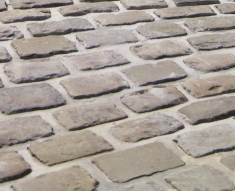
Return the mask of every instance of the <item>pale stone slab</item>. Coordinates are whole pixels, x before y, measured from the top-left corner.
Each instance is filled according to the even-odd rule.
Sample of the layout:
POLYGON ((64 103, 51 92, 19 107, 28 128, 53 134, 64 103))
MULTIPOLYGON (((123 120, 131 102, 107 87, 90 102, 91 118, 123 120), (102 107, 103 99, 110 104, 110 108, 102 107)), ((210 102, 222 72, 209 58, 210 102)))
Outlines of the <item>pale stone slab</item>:
POLYGON ((177 105, 185 102, 188 100, 178 89, 173 86, 157 86, 151 89, 140 90, 123 96, 121 98, 122 103, 124 104, 133 111, 139 113, 147 112, 165 108, 177 105))
POLYGON ((0 11, 3 11, 7 10, 7 9, 6 5, 5 0, 0 0, 0 11))
POLYGON ((167 7, 167 3, 163 0, 121 0, 120 2, 122 3, 127 10, 134 10, 145 9, 149 9, 162 8, 167 7))
POLYGON ((170 61, 163 61, 156 64, 147 64, 138 66, 134 66, 130 68, 126 69, 122 71, 124 73, 135 83, 140 86, 148 85, 150 84, 154 84, 165 83, 166 82, 178 80, 187 77, 187 75, 184 70, 175 63, 176 62, 170 61))
POLYGON ((199 166, 191 167, 190 169, 186 170, 170 175, 164 179, 168 182, 168 183, 172 185, 172 187, 180 191, 194 191, 198 190, 217 191, 232 191, 235 187, 232 181, 224 174, 218 170, 210 166, 202 165, 204 166, 199 166))
POLYGON ((228 154, 230 155, 224 156, 220 159, 220 162, 224 165, 230 170, 234 172, 235 172, 235 154, 228 154))
POLYGON ((194 125, 201 123, 214 121, 222 119, 227 118, 234 115, 235 113, 235 99, 234 95, 229 97, 220 97, 202 101, 196 102, 193 103, 178 110, 178 111, 187 122, 194 125))
POLYGON ((118 120, 123 119, 128 117, 125 112, 118 108, 113 104, 109 103, 104 103, 100 102, 102 103, 89 104, 87 105, 77 106, 65 109, 59 110, 53 113, 55 117, 59 122, 62 125, 67 129, 70 130, 75 130, 82 129, 88 127, 97 125, 118 120))
POLYGON ((34 140, 38 138, 50 136, 54 134, 51 125, 46 122, 39 116, 33 116, 31 117, 23 117, 19 118, 19 117, 16 118, 3 121, 0 121, 0 147, 12 145, 26 142, 34 140))
POLYGON ((60 60, 40 60, 42 61, 24 62, 14 62, 7 64, 4 65, 4 71, 11 81, 15 83, 21 83, 32 82, 41 81, 53 78, 61 77, 70 74, 68 70, 60 60))
POLYGON ((174 139, 178 144, 181 149, 189 155, 193 156, 195 158, 200 157, 218 152, 227 151, 229 151, 235 149, 235 142, 234 138, 235 134, 235 127, 232 127, 226 124, 219 124, 221 125, 216 125, 208 127, 199 131, 193 131, 182 134, 178 136, 174 139))
POLYGON ((81 191, 94 191, 98 187, 99 183, 97 180, 92 178, 90 174, 82 168, 79 166, 73 166, 68 168, 52 172, 35 177, 15 184, 12 186, 15 191, 66 191, 76 191, 74 190, 81 191))
POLYGON ((221 12, 219 13, 226 14, 235 14, 235 4, 233 3, 223 3, 225 4, 215 5, 215 7, 221 12))
POLYGON ((120 123, 114 126, 110 129, 110 132, 117 138, 124 142, 136 142, 145 139, 152 138, 152 137, 164 135, 173 133, 184 128, 184 125, 179 121, 174 118, 164 114, 158 113, 156 114, 155 114, 144 117, 137 118, 120 123))
POLYGON ((5 47, 1 46, 0 47, 0 63, 4 62, 8 62, 11 61, 12 58, 11 57, 5 47))
POLYGON ((93 163, 102 171, 114 182, 123 183, 139 177, 151 175, 155 173, 164 171, 181 166, 185 164, 181 159, 170 150, 166 148, 163 144, 164 143, 156 142, 154 143, 148 144, 130 149, 109 154, 104 155, 93 160, 93 163))
POLYGON ((24 36, 18 28, 14 26, 0 26, 0 41, 5 41, 15 39, 20 39, 24 37, 24 36))
POLYGON ((57 164, 76 159, 83 157, 100 153, 113 150, 113 147, 102 137, 97 135, 91 131, 84 131, 80 132, 74 132, 56 136, 50 139, 48 139, 42 142, 35 142, 30 145, 29 150, 34 157, 35 157, 44 164, 49 166, 57 164))

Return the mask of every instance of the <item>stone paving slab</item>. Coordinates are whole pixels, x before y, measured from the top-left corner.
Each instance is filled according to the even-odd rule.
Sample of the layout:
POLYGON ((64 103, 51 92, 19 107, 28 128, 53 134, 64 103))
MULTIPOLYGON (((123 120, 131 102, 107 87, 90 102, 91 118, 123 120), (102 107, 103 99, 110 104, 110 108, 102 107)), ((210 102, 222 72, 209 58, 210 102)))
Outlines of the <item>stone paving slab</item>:
POLYGON ((5 47, 1 46, 0 47, 0 63, 5 62, 9 62, 11 59, 11 57, 5 47))
POLYGON ((21 34, 21 30, 20 32, 17 27, 13 26, 0 26, 0 41, 5 41, 15 39, 19 39, 24 37, 22 33, 21 34))
POLYGON ((232 3, 227 3, 223 4, 214 6, 221 12, 219 13, 228 14, 234 14, 235 12, 235 5, 232 3))

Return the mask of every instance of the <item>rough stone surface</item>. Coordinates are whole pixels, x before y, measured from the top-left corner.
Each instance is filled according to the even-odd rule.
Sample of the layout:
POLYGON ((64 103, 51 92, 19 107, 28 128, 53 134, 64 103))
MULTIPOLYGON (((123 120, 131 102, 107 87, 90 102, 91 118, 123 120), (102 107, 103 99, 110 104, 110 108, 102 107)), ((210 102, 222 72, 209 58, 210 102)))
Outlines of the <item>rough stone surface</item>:
POLYGON ((137 23, 142 22, 148 22, 153 21, 153 17, 145 12, 143 11, 133 11, 131 12, 125 12, 117 14, 104 14, 94 17, 94 21, 95 20, 100 23, 104 26, 109 26, 124 25, 128 25, 137 23))
POLYGON ((86 19, 76 18, 70 18, 72 19, 67 19, 60 21, 55 21, 40 23, 32 23, 27 25, 27 28, 34 37, 37 37, 51 35, 56 35, 67 34, 73 32, 89 30, 95 29, 94 28, 86 19))
POLYGON ((36 110, 41 109, 45 109, 60 106, 65 104, 66 100, 62 97, 60 93, 50 85, 45 83, 41 83, 43 84, 36 84, 25 86, 9 88, 5 88, 1 90, 0 91, 0 109, 3 113, 7 114, 11 114, 28 111, 36 110))
POLYGON ((0 26, 0 41, 3 41, 15 39, 19 39, 24 37, 22 33, 18 30, 18 28, 14 26, 0 26))
POLYGON ((72 167, 65 169, 41 175, 23 182, 14 184, 12 188, 16 191, 48 191, 49 188, 50 190, 51 191, 76 191, 74 190, 83 191, 93 191, 97 188, 99 184, 97 180, 93 179, 84 169, 79 166, 72 166, 72 167))
POLYGON ((130 61, 125 58, 121 55, 113 51, 109 50, 102 50, 104 51, 92 52, 94 53, 89 53, 73 56, 72 56, 68 58, 71 63, 76 69, 81 70, 85 70, 83 71, 90 70, 95 70, 104 68, 109 67, 122 65, 130 63, 130 61))
POLYGON ((154 173, 160 172, 181 166, 185 164, 181 159, 170 150, 166 148, 163 144, 164 143, 156 142, 154 143, 148 144, 134 148, 110 154, 107 154, 93 160, 93 163, 102 171, 114 182, 122 183, 138 177, 150 175, 154 173))
POLYGON ((199 131, 193 131, 182 134, 178 136, 175 140, 178 144, 180 148, 184 150, 186 153, 196 158, 222 151, 228 151, 234 149, 235 149, 235 141, 233 138, 235 135, 235 128, 230 126, 226 124, 219 124, 221 125, 217 125, 211 126, 199 131))
POLYGON ((5 62, 9 62, 11 59, 11 57, 5 47, 1 46, 0 47, 0 63, 5 62))
POLYGON ((209 55, 199 55, 193 56, 184 60, 184 63, 188 66, 196 70, 203 72, 213 72, 217 71, 224 70, 231 68, 235 66, 235 56, 231 54, 211 54, 209 55))
POLYGON ((34 140, 41 137, 46 137, 50 136, 54 134, 51 125, 46 122, 39 116, 34 116, 30 117, 24 117, 11 119, 3 121, 0 121, 0 147, 10 145, 12 145, 34 140))
POLYGON ((216 5, 214 6, 221 12, 219 13, 226 14, 235 14, 235 4, 231 3, 224 3, 226 4, 216 5))
POLYGON ((85 15, 89 13, 94 13, 111 12, 115 12, 119 11, 119 9, 117 5, 112 2, 98 2, 96 3, 83 3, 72 5, 66 6, 59 9, 59 12, 64 16, 80 16, 85 15))
POLYGON ((229 154, 231 155, 223 156, 220 160, 220 162, 224 165, 230 170, 234 172, 235 172, 235 154, 229 154))
POLYGON ((123 122, 112 127, 110 131, 114 136, 122 141, 127 142, 136 142, 141 140, 163 135, 173 133, 184 128, 184 125, 179 121, 172 117, 166 115, 164 114, 159 113, 151 115, 145 117, 137 118, 123 122))
POLYGON ((199 18, 187 19, 184 23, 189 29, 195 32, 213 31, 216 30, 225 30, 234 29, 235 27, 235 16, 230 16, 228 17, 203 17, 199 18))
POLYGON ((149 9, 162 8, 167 7, 167 5, 165 1, 163 0, 122 0, 120 1, 124 6, 124 8, 125 6, 127 10, 132 10, 145 9, 149 9))
POLYGON ((128 43, 135 42, 139 41, 137 39, 132 32, 127 30, 121 29, 101 29, 99 30, 87 32, 79 33, 76 35, 79 42, 80 41, 87 49, 89 48, 93 48, 108 45, 114 45, 128 43))
POLYGON ((7 9, 6 5, 5 0, 0 0, 0 11, 3 11, 7 9))
POLYGON ((192 0, 172 0, 175 2, 176 6, 191 6, 195 5, 210 4, 217 4, 221 2, 218 0, 196 0, 198 1, 192 0))
POLYGON ((216 49, 227 48, 235 47, 235 33, 221 33, 219 34, 209 34, 193 37, 189 38, 188 41, 191 45, 192 45, 198 50, 207 51, 216 49))
POLYGON ((187 35, 186 31, 183 28, 176 24, 169 22, 161 21, 159 22, 154 22, 146 24, 142 26, 140 26, 136 29, 138 33, 139 33, 148 39, 153 39, 170 37, 181 36, 187 35))
POLYGON ((178 110, 178 111, 186 121, 193 125, 205 122, 209 122, 226 118, 234 115, 235 113, 235 99, 234 95, 229 97, 223 97, 215 98, 198 102, 195 102, 178 110))
POLYGON ((1 166, 0 171, 0 180, 1 184, 3 182, 14 180, 22 177, 30 173, 31 172, 31 168, 30 165, 16 152, 13 151, 9 152, 1 152, 0 155, 0 162, 1 166))
POLYGON ((90 131, 81 131, 83 132, 70 133, 59 136, 54 137, 45 141, 32 143, 29 148, 29 150, 33 156, 43 163, 50 166, 53 165, 72 160, 91 155, 107 151, 113 150, 113 147, 106 140, 101 137, 90 131))
POLYGON ((51 17, 51 13, 49 9, 31 9, 29 10, 11 10, 0 13, 0 21, 3 23, 23 22, 24 21, 40 20, 44 20, 47 19, 51 17))
POLYGON ((171 61, 163 61, 153 65, 151 64, 147 64, 138 66, 134 66, 130 68, 126 69, 122 71, 124 73, 135 83, 141 86, 152 84, 156 84, 163 83, 165 82, 178 80, 187 77, 187 75, 183 69, 178 66, 175 62, 171 61))
POLYGON ((185 18, 196 17, 205 16, 209 16, 216 15, 214 11, 208 6, 207 6, 201 5, 203 6, 199 6, 189 7, 191 6, 183 7, 177 7, 167 8, 156 10, 154 11, 154 15, 155 14, 161 18, 166 19, 172 19, 185 18))
POLYGON ((68 70, 63 64, 60 60, 51 60, 45 61, 41 60, 43 61, 23 62, 15 62, 4 65, 4 71, 13 83, 21 83, 32 82, 41 81, 53 78, 61 77, 70 74, 68 70))
POLYGON ((128 83, 119 75, 114 73, 108 73, 106 74, 92 75, 88 76, 75 78, 71 79, 68 79, 61 81, 61 85, 65 88, 70 96, 75 99, 79 99, 93 97, 116 92, 120 91, 129 87, 128 83))
POLYGON ((204 166, 199 166, 191 167, 190 169, 186 170, 170 175, 164 179, 176 189, 180 191, 186 190, 189 191, 203 190, 214 191, 224 191, 224 190, 228 191, 232 191, 235 187, 232 181, 224 174, 218 170, 214 169, 214 168, 209 166, 203 165, 204 166))
POLYGON ((25 59, 42 57, 46 57, 57 54, 61 54, 65 53, 76 52, 77 50, 76 46, 70 41, 64 37, 58 36, 50 36, 46 37, 34 38, 26 39, 22 39, 16 40, 12 42, 12 46, 16 51, 20 57, 20 58, 25 59))
POLYGON ((11 4, 14 9, 27 9, 31 8, 46 7, 61 6, 66 5, 73 4, 73 1, 71 0, 11 0, 11 4))
POLYGON ((189 80, 182 84, 182 85, 187 91, 189 93, 195 97, 198 98, 216 95, 226 93, 231 93, 235 91, 235 76, 229 75, 218 75, 220 76, 215 76, 203 79, 193 79, 189 80))
POLYGON ((151 89, 140 90, 123 96, 121 98, 122 103, 124 104, 133 111, 139 113, 147 112, 173 106, 183 103, 187 101, 187 99, 178 89, 173 86, 158 86, 151 89))
POLYGON ((145 60, 155 60, 163 58, 180 56, 187 55, 191 54, 192 52, 190 49, 183 44, 178 42, 174 42, 169 40, 165 40, 157 43, 151 44, 153 43, 147 43, 140 45, 133 46, 130 48, 132 52, 138 56, 139 57, 145 60))
POLYGON ((55 118, 59 121, 59 123, 63 125, 66 129, 71 130, 76 130, 81 129, 92 126, 118 120, 123 119, 128 117, 125 112, 115 106, 114 104, 110 103, 102 103, 96 104, 90 104, 81 106, 77 106, 65 109, 60 110, 55 112, 54 113, 55 118))

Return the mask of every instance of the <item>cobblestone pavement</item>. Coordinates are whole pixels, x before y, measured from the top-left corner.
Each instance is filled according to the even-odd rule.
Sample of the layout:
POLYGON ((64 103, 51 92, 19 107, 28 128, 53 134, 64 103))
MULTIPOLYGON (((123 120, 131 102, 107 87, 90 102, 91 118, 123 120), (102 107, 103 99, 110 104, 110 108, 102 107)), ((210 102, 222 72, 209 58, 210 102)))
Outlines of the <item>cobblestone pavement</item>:
POLYGON ((231 0, 123 0, 117 1, 97 0, 7 0, 0 0, 0 153, 0 191, 141 191, 235 191, 235 27, 235 2, 231 0))

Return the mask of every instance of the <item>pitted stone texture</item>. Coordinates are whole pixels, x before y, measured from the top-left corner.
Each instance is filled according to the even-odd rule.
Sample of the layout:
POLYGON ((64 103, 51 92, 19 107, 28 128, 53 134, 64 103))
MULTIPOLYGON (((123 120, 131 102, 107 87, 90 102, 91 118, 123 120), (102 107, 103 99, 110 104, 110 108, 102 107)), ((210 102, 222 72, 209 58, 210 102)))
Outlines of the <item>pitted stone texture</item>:
POLYGON ((71 131, 72 130, 76 130, 105 123, 114 121, 126 118, 128 117, 125 112, 115 106, 114 104, 101 102, 102 103, 89 104, 87 105, 77 106, 65 109, 60 110, 53 113, 55 117, 59 122, 62 125, 67 129, 71 131))
POLYGON ((221 97, 202 101, 193 103, 180 109, 178 111, 187 122, 194 125, 201 123, 214 121, 222 119, 227 118, 234 115, 235 113, 235 99, 234 95, 229 97, 221 97))
POLYGON ((235 14, 235 4, 233 3, 225 3, 223 4, 218 5, 214 6, 221 12, 219 13, 226 14, 235 14))
POLYGON ((75 132, 57 136, 46 140, 42 142, 35 142, 30 145, 29 150, 34 157, 35 157, 44 164, 49 165, 49 166, 76 159, 87 156, 104 152, 113 150, 113 147, 102 137, 97 135, 91 131, 83 131, 81 132, 75 132))
POLYGON ((187 18, 194 17, 209 16, 216 15, 216 14, 209 6, 205 6, 201 5, 203 6, 197 6, 189 7, 191 6, 185 7, 177 7, 167 8, 161 9, 154 11, 154 15, 155 14, 161 18, 166 19, 170 19, 187 18))
POLYGON ((128 78, 129 78, 136 84, 140 86, 142 86, 152 84, 157 84, 172 81, 178 80, 187 77, 187 75, 184 70, 175 63, 176 62, 170 61, 163 61, 153 65, 151 64, 147 64, 138 66, 134 66, 130 68, 123 70, 122 72, 126 74, 128 78))
POLYGON ((25 59, 35 58, 52 56, 53 55, 57 54, 61 54, 73 52, 76 52, 77 50, 76 46, 70 41, 64 37, 58 36, 49 36, 47 37, 34 38, 26 39, 22 39, 16 40, 12 42, 12 46, 16 51, 20 57, 20 58, 25 59))
POLYGON ((7 9, 6 5, 5 0, 0 0, 0 11, 2 11, 7 10, 7 9))
POLYGON ((46 137, 50 136, 54 134, 51 125, 46 122, 39 116, 34 116, 30 117, 23 117, 19 118, 19 117, 16 118, 3 121, 0 121, 0 147, 12 145, 26 142, 37 139, 37 138, 46 137))
POLYGON ((213 54, 209 55, 199 55, 193 56, 184 60, 184 63, 188 66, 196 70, 207 73, 208 72, 214 72, 231 68, 235 66, 235 56, 230 54, 213 54))
POLYGON ((0 155, 0 162, 1 166, 0 171, 0 183, 3 182, 14 180, 22 177, 30 173, 31 172, 31 168, 30 165, 16 152, 12 151, 10 152, 1 152, 0 155))
POLYGON ((127 64, 131 62, 125 58, 121 55, 111 50, 103 50, 101 51, 88 53, 79 55, 73 56, 68 57, 68 59, 71 63, 76 69, 85 71, 88 70, 96 70, 108 67, 117 66, 127 64))
POLYGON ((220 76, 215 76, 207 78, 201 79, 193 79, 189 80, 182 84, 182 85, 187 91, 189 93, 195 97, 198 98, 206 97, 216 95, 235 92, 235 76, 229 75, 218 75, 220 76))
POLYGON ((13 185, 13 189, 16 191, 50 191, 76 191, 95 191, 99 184, 99 182, 91 177, 84 169, 79 166, 73 166, 68 168, 57 171, 52 172, 45 174, 43 174, 34 178, 29 179, 13 185))
POLYGON ((235 135, 235 127, 232 127, 226 124, 221 124, 219 125, 211 126, 199 131, 193 131, 182 134, 178 136, 177 137, 177 138, 173 140, 176 141, 181 149, 188 154, 194 157, 195 158, 200 157, 218 152, 229 151, 235 149, 235 141, 233 138, 235 135))
POLYGON ((133 111, 139 113, 147 112, 173 106, 183 103, 187 101, 187 99, 178 89, 173 86, 158 86, 151 89, 140 90, 123 96, 121 98, 122 103, 124 104, 133 111))
POLYGON ((186 31, 180 26, 176 24, 170 22, 162 21, 154 22, 146 24, 142 26, 140 26, 136 29, 138 33, 139 33, 148 39, 153 39, 170 37, 181 36, 187 35, 186 31))
POLYGON ((171 57, 175 57, 179 56, 188 55, 192 53, 192 51, 187 47, 183 44, 178 42, 174 42, 169 40, 165 40, 157 43, 151 44, 153 43, 147 43, 140 45, 132 46, 130 49, 131 51, 139 57, 145 60, 155 60, 163 58, 171 57))
POLYGON ((111 2, 98 2, 94 3, 81 3, 60 8, 59 11, 63 16, 80 16, 85 15, 89 13, 94 13, 111 12, 115 12, 119 11, 119 9, 117 5, 115 3, 111 2))
POLYGON ((220 30, 225 30, 234 29, 235 27, 235 16, 230 16, 228 17, 203 17, 199 18, 187 19, 184 23, 189 29, 195 32, 213 31, 220 30))
POLYGON ((5 88, 1 90, 0 91, 0 109, 3 113, 8 114, 12 114, 16 113, 29 111, 57 107, 65 104, 67 102, 66 101, 59 92, 50 85, 45 83, 41 83, 43 84, 37 84, 25 86, 9 88, 5 88))
POLYGON ((67 34, 73 32, 91 30, 95 28, 85 19, 77 18, 70 18, 72 19, 67 19, 59 21, 55 21, 40 23, 31 23, 27 25, 27 28, 34 37, 46 36, 51 35, 56 35, 67 34))
POLYGON ((154 143, 148 144, 130 149, 113 153, 111 154, 107 154, 93 160, 93 163, 102 171, 114 182, 122 183, 137 178, 144 176, 151 175, 154 173, 165 171, 169 169, 175 168, 181 166, 185 164, 181 159, 170 150, 166 148, 163 144, 164 143, 156 142, 154 143))
POLYGON ((105 14, 99 15, 93 18, 98 22, 102 24, 100 25, 107 26, 126 25, 137 24, 135 23, 144 22, 148 22, 153 21, 153 17, 145 12, 143 11, 131 11, 129 12, 125 12, 117 14, 105 14))
POLYGON ((235 33, 221 33, 219 34, 209 34, 193 37, 189 38, 188 41, 188 42, 198 50, 207 51, 217 49, 226 48, 230 48, 235 47, 235 33))
POLYGON ((68 93, 72 98, 77 99, 88 98, 103 95, 105 94, 118 92, 129 87, 128 83, 119 75, 115 73, 106 73, 108 74, 91 75, 83 77, 74 78, 68 79, 61 81, 61 85, 66 89, 68 93))
POLYGON ((144 117, 137 118, 127 121, 123 122, 112 127, 110 131, 114 136, 122 141, 127 142, 136 142, 141 140, 163 135, 173 133, 184 128, 184 125, 179 121, 172 117, 166 115, 164 114, 158 113, 156 114, 151 115, 144 117))
POLYGON ((0 26, 0 41, 3 41, 15 39, 19 39, 24 37, 22 33, 21 34, 21 30, 20 32, 17 27, 13 26, 0 26))
POLYGON ((21 83, 32 82, 41 81, 53 78, 61 77, 70 74, 68 70, 63 64, 60 60, 41 60, 43 61, 23 62, 14 62, 7 64, 4 65, 4 71, 13 83, 21 83))
POLYGON ((11 61, 11 57, 5 47, 1 46, 0 47, 0 63, 4 62, 8 62, 11 61))
POLYGON ((196 5, 194 6, 198 5, 211 4, 218 4, 221 2, 218 0, 172 0, 175 2, 176 6, 191 6, 196 5))
POLYGON ((224 165, 230 170, 234 172, 235 172, 235 154, 230 154, 232 155, 223 156, 220 160, 220 162, 224 165))
POLYGON ((199 166, 191 167, 190 169, 184 170, 174 174, 172 174, 165 178, 165 179, 168 183, 172 185, 172 187, 180 191, 197 191, 201 190, 214 191, 232 191, 235 187, 232 181, 224 174, 218 170, 213 168, 213 167, 208 166, 204 165, 203 166, 199 166))
POLYGON ((167 7, 167 5, 165 1, 163 0, 122 0, 120 1, 124 6, 124 8, 125 6, 127 10, 132 10, 145 9, 149 9, 162 8, 167 7))
POLYGON ((31 9, 29 10, 10 10, 0 13, 0 21, 3 23, 23 22, 24 21, 43 20, 47 19, 51 17, 51 13, 49 9, 31 9))
POLYGON ((128 43, 135 42, 139 41, 137 39, 132 32, 127 30, 121 29, 99 29, 101 30, 97 30, 88 32, 79 33, 76 35, 78 40, 78 41, 82 42, 82 43, 87 49, 92 48, 108 45, 114 45, 128 43))
POLYGON ((73 4, 73 1, 71 0, 11 0, 11 4, 14 9, 28 9, 33 8, 46 7, 61 6, 66 5, 73 4))

